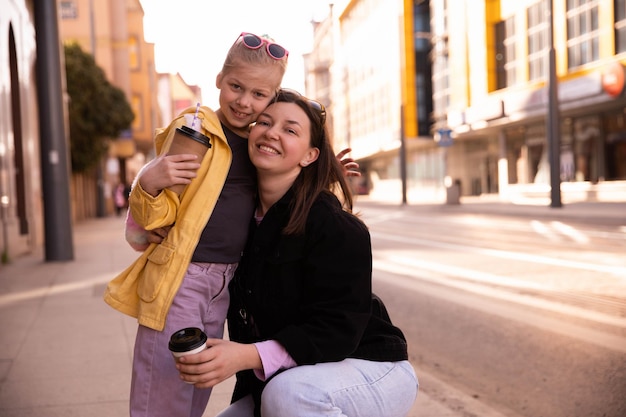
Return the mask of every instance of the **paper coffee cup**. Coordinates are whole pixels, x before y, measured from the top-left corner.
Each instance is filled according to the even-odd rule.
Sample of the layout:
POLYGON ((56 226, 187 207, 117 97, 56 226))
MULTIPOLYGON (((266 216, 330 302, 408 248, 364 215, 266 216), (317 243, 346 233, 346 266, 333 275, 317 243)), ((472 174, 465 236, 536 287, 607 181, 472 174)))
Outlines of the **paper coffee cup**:
MULTIPOLYGON (((201 162, 206 152, 211 146, 209 138, 203 134, 187 126, 182 126, 181 128, 176 128, 171 146, 168 152, 169 155, 182 154, 194 154, 198 156, 197 162, 201 162)), ((183 191, 186 186, 185 184, 180 184, 169 187, 169 189, 179 194, 183 191)))
POLYGON ((201 329, 193 327, 182 329, 172 334, 168 346, 170 351, 175 358, 178 358, 187 355, 198 353, 206 349, 207 336, 201 329))

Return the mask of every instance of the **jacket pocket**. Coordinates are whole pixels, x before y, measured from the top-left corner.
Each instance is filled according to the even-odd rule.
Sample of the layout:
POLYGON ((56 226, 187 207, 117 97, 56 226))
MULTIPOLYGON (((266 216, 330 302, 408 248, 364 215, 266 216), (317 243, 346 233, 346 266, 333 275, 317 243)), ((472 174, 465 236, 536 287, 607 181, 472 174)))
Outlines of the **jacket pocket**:
POLYGON ((138 294, 141 299, 146 302, 152 302, 157 296, 163 284, 167 277, 169 269, 168 265, 171 261, 174 251, 174 247, 170 246, 166 243, 162 243, 157 246, 149 256, 138 285, 138 294))

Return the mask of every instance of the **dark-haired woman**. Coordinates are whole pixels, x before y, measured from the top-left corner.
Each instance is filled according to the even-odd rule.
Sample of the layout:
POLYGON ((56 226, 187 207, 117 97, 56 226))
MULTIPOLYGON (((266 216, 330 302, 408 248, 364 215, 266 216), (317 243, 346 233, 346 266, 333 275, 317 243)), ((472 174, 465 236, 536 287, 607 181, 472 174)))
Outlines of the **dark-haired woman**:
POLYGON ((219 417, 244 416, 282 417, 343 416, 401 417, 408 413, 417 395, 418 382, 407 355, 407 345, 401 330, 392 324, 381 300, 372 294, 372 252, 369 232, 364 223, 351 213, 352 199, 341 164, 333 153, 325 126, 325 111, 323 106, 294 92, 283 90, 260 115, 250 133, 248 151, 258 175, 258 202, 244 254, 230 287, 231 301, 228 317, 230 341, 211 339, 205 352, 183 358, 177 365, 182 379, 199 387, 211 387, 237 373, 237 380, 232 404, 219 417))

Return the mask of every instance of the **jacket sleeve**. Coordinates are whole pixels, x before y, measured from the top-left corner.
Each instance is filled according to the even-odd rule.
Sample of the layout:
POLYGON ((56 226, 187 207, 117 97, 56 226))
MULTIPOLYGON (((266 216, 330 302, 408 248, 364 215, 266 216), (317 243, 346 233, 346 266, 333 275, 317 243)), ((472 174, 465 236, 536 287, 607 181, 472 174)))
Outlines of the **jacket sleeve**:
MULTIPOLYGON (((157 228, 171 225, 175 222, 180 204, 179 196, 175 193, 167 189, 164 190, 156 196, 153 196, 144 191, 141 187, 138 180, 141 176, 142 171, 151 165, 156 160, 152 160, 143 167, 139 172, 134 182, 129 200, 130 213, 137 224, 147 230, 151 230, 157 228)), ((155 142, 155 150, 157 155, 161 156, 169 150, 175 129, 184 124, 184 115, 196 110, 190 107, 184 111, 177 117, 165 128, 156 129, 155 142)))
POLYGON ((157 228, 171 225, 175 223, 180 201, 175 193, 169 190, 164 190, 156 196, 152 196, 144 190, 138 182, 137 182, 130 195, 129 204, 130 214, 137 224, 147 230, 151 230, 157 228))
POLYGON ((149 245, 147 235, 147 231, 136 223, 132 217, 129 210, 127 210, 126 218, 125 223, 125 238, 131 247, 136 251, 143 251, 147 249, 149 245))

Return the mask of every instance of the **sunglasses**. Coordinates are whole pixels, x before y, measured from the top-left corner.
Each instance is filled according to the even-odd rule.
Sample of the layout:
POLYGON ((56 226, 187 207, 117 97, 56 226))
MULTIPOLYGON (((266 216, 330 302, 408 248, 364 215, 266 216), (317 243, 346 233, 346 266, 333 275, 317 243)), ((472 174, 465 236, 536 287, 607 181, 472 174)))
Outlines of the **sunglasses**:
POLYGON ((248 48, 254 50, 260 48, 265 44, 268 55, 274 59, 279 60, 288 58, 289 52, 285 48, 277 44, 266 39, 250 33, 242 32, 239 37, 241 37, 244 45, 248 48))
POLYGON ((325 124, 326 116, 326 112, 325 108, 323 104, 315 100, 307 98, 308 97, 303 96, 298 92, 294 90, 282 88, 279 91, 277 95, 278 96, 282 95, 286 97, 290 95, 300 98, 306 101, 310 107, 317 111, 320 116, 322 126, 325 124))

